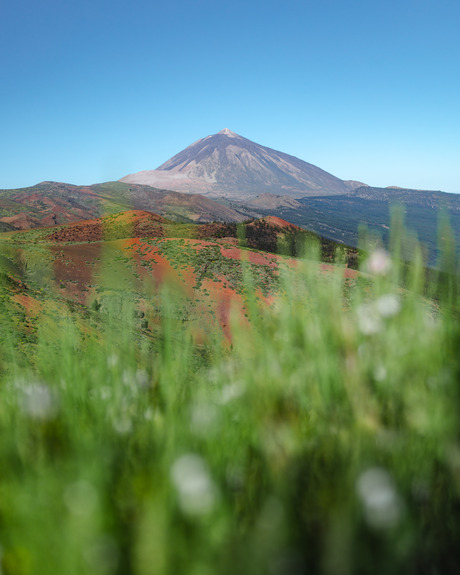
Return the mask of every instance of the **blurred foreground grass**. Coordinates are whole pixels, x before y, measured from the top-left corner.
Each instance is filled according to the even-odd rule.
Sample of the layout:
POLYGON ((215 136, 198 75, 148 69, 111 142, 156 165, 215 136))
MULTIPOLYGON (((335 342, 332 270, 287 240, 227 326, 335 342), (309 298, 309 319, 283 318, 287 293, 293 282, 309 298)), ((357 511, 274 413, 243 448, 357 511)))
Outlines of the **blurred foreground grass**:
POLYGON ((248 322, 234 314, 231 344, 210 324, 206 342, 195 344, 187 324, 177 319, 175 297, 165 287, 161 294, 161 328, 156 339, 140 338, 128 296, 122 312, 102 317, 96 330, 83 330, 71 313, 58 318, 59 335, 53 334, 44 320, 39 326, 31 360, 17 354, 13 318, 2 317, 2 369, 0 391, 0 526, 1 572, 7 575, 88 574, 184 575, 249 574, 459 573, 460 567, 460 429, 458 292, 453 260, 447 245, 443 273, 432 274, 428 288, 421 259, 403 269, 377 248, 363 264, 363 275, 350 287, 339 264, 334 273, 321 274, 314 247, 295 269, 283 269, 279 297, 271 307, 262 307, 253 295, 249 273, 245 280, 248 322))

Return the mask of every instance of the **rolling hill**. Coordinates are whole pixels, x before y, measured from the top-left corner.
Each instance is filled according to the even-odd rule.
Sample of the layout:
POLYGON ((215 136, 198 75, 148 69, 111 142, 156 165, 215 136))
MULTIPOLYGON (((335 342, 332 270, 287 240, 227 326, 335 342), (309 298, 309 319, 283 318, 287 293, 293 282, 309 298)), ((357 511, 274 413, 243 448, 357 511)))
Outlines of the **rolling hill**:
MULTIPOLYGON (((178 238, 202 241, 217 241, 229 245, 292 256, 302 255, 308 243, 313 241, 318 244, 323 262, 334 262, 338 243, 275 216, 268 216, 243 222, 216 222, 199 224, 177 223, 150 212, 137 210, 130 210, 99 218, 74 222, 58 226, 44 227, 5 233, 0 236, 4 245, 48 244, 103 243, 107 241, 134 238, 178 238)), ((348 267, 357 268, 358 251, 353 247, 341 244, 348 267)))
POLYGON ((200 195, 183 194, 167 190, 161 190, 148 186, 111 182, 87 186, 78 186, 56 182, 43 182, 32 187, 8 190, 0 190, 0 225, 3 231, 14 229, 26 229, 63 224, 70 222, 95 218, 132 209, 152 211, 176 221, 195 222, 220 221, 243 221, 248 215, 244 208, 236 209, 200 195))

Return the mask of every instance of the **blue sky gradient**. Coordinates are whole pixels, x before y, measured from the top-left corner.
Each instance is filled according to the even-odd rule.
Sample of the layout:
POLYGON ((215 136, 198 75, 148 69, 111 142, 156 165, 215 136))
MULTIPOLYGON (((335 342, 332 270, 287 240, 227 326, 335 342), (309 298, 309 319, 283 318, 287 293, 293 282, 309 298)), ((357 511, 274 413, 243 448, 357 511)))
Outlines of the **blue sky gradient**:
POLYGON ((267 0, 263 1, 169 0, 167 4, 142 0, 17 0, 0 4, 0 64, 1 156, 0 188, 24 187, 46 180, 86 184, 118 179, 129 173, 155 168, 195 140, 228 128, 258 143, 289 153, 318 166, 343 179, 356 179, 378 187, 389 185, 460 192, 460 2, 456 0, 267 0))

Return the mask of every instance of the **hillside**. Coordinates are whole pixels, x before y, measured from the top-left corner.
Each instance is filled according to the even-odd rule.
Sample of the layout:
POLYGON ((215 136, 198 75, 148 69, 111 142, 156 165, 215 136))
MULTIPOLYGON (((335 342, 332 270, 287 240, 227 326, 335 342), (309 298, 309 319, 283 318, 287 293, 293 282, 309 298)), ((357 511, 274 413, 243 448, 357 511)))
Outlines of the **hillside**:
POLYGON ((12 231, 16 229, 18 229, 8 223, 3 221, 0 221, 0 233, 5 232, 12 231))
POLYGON ((147 186, 110 182, 88 186, 78 186, 56 182, 43 182, 29 188, 0 190, 0 224, 5 229, 26 229, 64 224, 69 222, 90 219, 131 209, 151 211, 177 221, 201 222, 210 221, 242 221, 248 214, 199 195, 194 196, 154 188, 147 186))
MULTIPOLYGON (((175 320, 192 322, 196 327, 195 335, 198 341, 203 338, 207 328, 217 322, 229 338, 230 311, 237 308, 242 314, 245 308, 243 294, 244 274, 250 272, 254 282, 253 288, 258 299, 268 304, 278 291, 278 271, 281 266, 293 266, 295 260, 267 252, 279 249, 285 253, 295 250, 295 240, 310 238, 311 234, 277 218, 252 221, 242 225, 218 223, 200 225, 175 223, 155 214, 143 211, 129 211, 110 216, 53 227, 19 231, 0 235, 3 269, 7 268, 14 281, 8 289, 11 305, 23 310, 26 332, 32 330, 39 317, 71 301, 84 326, 86 309, 108 314, 115 307, 120 314, 129 301, 135 302, 138 326, 146 338, 154 337, 161 320, 157 304, 162 285, 174 286, 176 301, 175 320)), ((354 271, 346 270, 347 278, 353 277, 354 271)))
POLYGON ((88 220, 74 223, 59 227, 44 237, 51 242, 82 242, 108 240, 129 237, 157 237, 163 235, 163 225, 169 221, 158 215, 143 211, 137 211, 133 210, 116 214, 93 220, 88 220))
POLYGON ((453 439, 458 430, 458 319, 459 285, 449 280, 449 292, 440 284, 426 286, 436 302, 425 299, 425 270, 419 266, 409 272, 411 291, 392 281, 399 273, 397 260, 378 250, 364 262, 363 273, 338 264, 323 264, 313 257, 297 259, 247 248, 250 239, 269 237, 279 240, 314 236, 282 219, 270 216, 240 225, 233 223, 187 224, 170 222, 154 214, 133 211, 77 224, 0 235, 0 405, 2 481, 1 515, 5 530, 2 570, 13 575, 32 573, 68 573, 74 563, 76 573, 144 573, 145 569, 130 569, 143 548, 139 565, 157 565, 158 550, 171 559, 158 573, 188 574, 193 561, 195 573, 233 573, 236 560, 246 574, 254 571, 253 557, 263 557, 259 573, 303 573, 313 571, 341 546, 353 558, 348 572, 374 573, 376 553, 388 572, 417 572, 418 565, 440 566, 439 573, 457 573, 431 561, 431 557, 455 557, 460 530, 458 476, 453 439), (93 241, 93 231, 135 233, 159 226, 164 236, 93 241), (405 555, 387 545, 394 540, 408 542, 405 555), (51 555, 48 544, 57 534, 60 544, 51 555), (362 541, 371 541, 363 563, 362 541), (152 533, 161 535, 159 547, 152 543, 152 533), (108 560, 120 558, 120 570, 108 560), (203 568, 203 548, 209 560, 203 568), (282 557, 280 569, 270 569, 282 557), (216 523, 222 533, 216 540, 216 523))
POLYGON ((240 223, 231 222, 223 223, 193 224, 177 223, 150 212, 130 210, 102 218, 76 222, 64 225, 5 233, 0 237, 6 245, 65 243, 75 243, 98 242, 102 245, 104 241, 135 238, 178 238, 190 240, 216 240, 220 243, 290 256, 303 255, 308 245, 313 242, 318 245, 323 262, 333 262, 338 248, 342 251, 348 267, 357 269, 358 249, 335 242, 275 216, 269 216, 240 223))
POLYGON ((268 193, 264 193, 250 199, 247 203, 251 208, 266 210, 281 208, 296 208, 302 205, 297 200, 288 196, 282 196, 268 193))
MULTIPOLYGON (((360 229, 365 226, 370 234, 381 239, 385 246, 389 246, 391 215, 393 206, 401 205, 408 232, 413 238, 417 237, 424 249, 426 262, 432 266, 439 256, 438 234, 441 207, 452 228, 456 244, 460 249, 460 196, 438 192, 428 192, 402 189, 361 187, 354 191, 341 196, 300 198, 296 207, 282 206, 259 211, 283 218, 301 227, 312 231, 331 240, 351 246, 358 246, 360 229)), ((403 245, 406 257, 410 259, 413 252, 414 242, 409 239, 403 245)))
POLYGON ((345 195, 352 198, 359 198, 373 201, 377 201, 391 203, 402 203, 406 205, 411 205, 438 210, 442 208, 455 211, 460 211, 460 194, 455 194, 438 191, 409 189, 396 187, 381 188, 366 186, 362 186, 345 195))

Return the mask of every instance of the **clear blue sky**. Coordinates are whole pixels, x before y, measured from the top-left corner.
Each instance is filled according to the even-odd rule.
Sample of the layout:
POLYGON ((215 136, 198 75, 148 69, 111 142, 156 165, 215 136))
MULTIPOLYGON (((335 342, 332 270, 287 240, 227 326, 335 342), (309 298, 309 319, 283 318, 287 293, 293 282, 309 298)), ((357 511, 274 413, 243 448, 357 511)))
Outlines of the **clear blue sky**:
POLYGON ((357 179, 376 186, 392 185, 460 192, 460 0, 170 0, 163 2, 140 0, 5 0, 0 3, 0 188, 24 187, 47 179, 85 185, 115 179, 139 170, 153 169, 194 141, 226 127, 261 144, 295 155, 344 179, 357 179))

